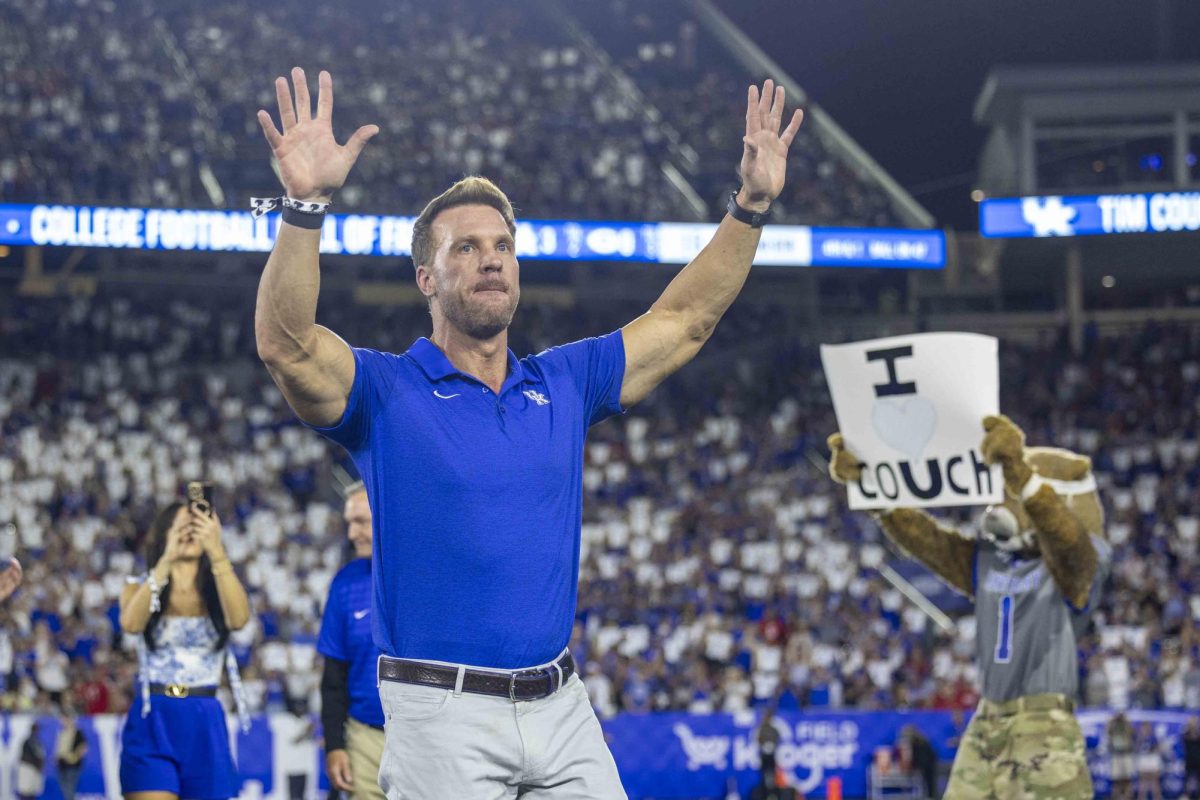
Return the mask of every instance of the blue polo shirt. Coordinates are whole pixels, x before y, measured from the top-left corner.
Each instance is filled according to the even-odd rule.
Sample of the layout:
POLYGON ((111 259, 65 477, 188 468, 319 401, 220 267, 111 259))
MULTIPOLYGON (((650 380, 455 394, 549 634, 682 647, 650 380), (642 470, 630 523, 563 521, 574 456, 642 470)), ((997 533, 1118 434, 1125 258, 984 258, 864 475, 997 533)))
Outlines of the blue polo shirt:
POLYGON ((342 419, 335 427, 315 429, 347 449, 364 480, 374 520, 373 638, 381 651, 392 656, 510 669, 548 663, 567 645, 575 612, 582 513, 582 474, 587 427, 620 411, 619 398, 626 360, 620 331, 572 343, 518 360, 508 351, 508 374, 498 395, 476 378, 458 371, 436 346, 422 337, 403 355, 353 348, 357 370, 342 419))
POLYGON ((356 558, 341 569, 331 583, 316 648, 324 656, 348 662, 349 716, 362 723, 382 727, 385 722, 377 687, 376 666, 378 651, 373 642, 371 614, 373 599, 371 579, 371 561, 366 558, 356 558))

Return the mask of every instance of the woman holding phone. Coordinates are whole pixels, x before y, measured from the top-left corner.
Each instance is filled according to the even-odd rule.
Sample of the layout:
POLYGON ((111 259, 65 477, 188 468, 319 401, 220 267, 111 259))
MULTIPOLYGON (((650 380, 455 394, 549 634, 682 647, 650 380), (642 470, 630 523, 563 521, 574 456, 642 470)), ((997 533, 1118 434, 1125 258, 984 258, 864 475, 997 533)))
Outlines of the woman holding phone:
POLYGON ((120 772, 122 788, 126 800, 166 800, 170 798, 220 800, 238 795, 240 787, 230 749, 224 711, 216 695, 223 665, 229 667, 231 683, 238 689, 236 665, 225 649, 230 631, 242 628, 249 619, 248 598, 221 543, 221 527, 209 503, 176 501, 160 511, 154 521, 147 541, 146 562, 152 569, 141 579, 132 579, 121 596, 120 624, 124 631, 141 635, 139 642, 139 686, 123 730, 120 772))

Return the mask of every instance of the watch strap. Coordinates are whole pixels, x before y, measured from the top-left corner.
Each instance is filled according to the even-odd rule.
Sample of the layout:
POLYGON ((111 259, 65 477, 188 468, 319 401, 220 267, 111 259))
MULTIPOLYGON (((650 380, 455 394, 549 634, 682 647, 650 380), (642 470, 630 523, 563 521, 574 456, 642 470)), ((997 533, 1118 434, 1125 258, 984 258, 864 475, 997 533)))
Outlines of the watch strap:
POLYGON ((737 202, 737 189, 730 193, 727 205, 727 213, 735 219, 754 228, 760 228, 765 224, 770 213, 770 207, 766 210, 762 212, 754 212, 740 206, 737 202))

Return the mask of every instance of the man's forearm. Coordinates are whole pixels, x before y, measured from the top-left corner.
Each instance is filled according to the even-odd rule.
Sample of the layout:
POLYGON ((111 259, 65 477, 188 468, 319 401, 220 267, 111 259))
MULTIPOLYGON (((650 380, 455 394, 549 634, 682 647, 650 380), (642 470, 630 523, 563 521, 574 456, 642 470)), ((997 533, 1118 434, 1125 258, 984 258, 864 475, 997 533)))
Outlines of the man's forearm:
POLYGON ((348 687, 350 662, 325 656, 320 689, 322 704, 321 718, 326 751, 346 749, 345 727, 348 719, 349 693, 348 687))
POLYGON ((708 244, 668 285, 651 309, 679 315, 686 319, 691 338, 706 339, 741 290, 748 276, 762 231, 726 215, 708 244))
POLYGON ((281 222, 276 241, 261 278, 256 302, 255 331, 258 353, 264 361, 289 361, 304 353, 315 335, 315 317, 320 286, 319 259, 320 230, 309 230, 281 222))

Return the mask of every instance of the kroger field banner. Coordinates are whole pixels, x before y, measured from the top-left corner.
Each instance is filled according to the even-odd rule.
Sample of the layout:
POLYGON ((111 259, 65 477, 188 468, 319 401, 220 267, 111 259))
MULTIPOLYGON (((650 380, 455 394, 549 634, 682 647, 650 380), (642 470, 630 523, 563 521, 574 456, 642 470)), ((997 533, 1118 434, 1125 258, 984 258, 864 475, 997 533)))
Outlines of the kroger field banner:
MULTIPOLYGON (((649 715, 620 715, 604 725, 625 788, 631 798, 724 798, 728 777, 734 777, 744 797, 758 780, 760 761, 756 741, 757 715, 660 713, 649 715)), ((943 744, 955 734, 951 715, 943 712, 801 713, 780 712, 773 721, 781 736, 775 759, 793 784, 809 797, 822 797, 828 778, 840 777, 845 798, 866 796, 866 774, 876 747, 893 747, 904 724, 913 724, 927 736, 944 759, 953 755, 943 744)))
MULTIPOLYGON (((686 798, 724 798, 728 777, 735 777, 742 797, 747 797, 757 778, 759 759, 755 740, 756 716, 664 714, 621 715, 605 723, 605 730, 630 799, 682 800, 686 798)), ((940 760, 951 761, 955 752, 948 744, 960 731, 949 711, 891 712, 850 712, 819 713, 781 712, 775 719, 782 738, 776 759, 792 783, 810 798, 824 798, 826 781, 833 776, 842 780, 844 798, 867 797, 867 774, 875 748, 894 746, 904 725, 914 724, 932 743, 940 760)), ((1135 725, 1148 720, 1170 755, 1165 760, 1163 787, 1166 797, 1179 797, 1183 780, 1181 733, 1189 713, 1165 711, 1132 711, 1127 714, 1135 725)), ((1111 711, 1083 711, 1078 715, 1087 739, 1089 760, 1098 796, 1109 796, 1108 763, 1099 744, 1111 711)))
MULTIPOLYGON (((725 798, 728 778, 734 778, 744 798, 756 782, 760 765, 755 734, 759 718, 755 715, 661 713, 657 714, 623 714, 602 723, 630 800, 694 800, 698 798, 725 798)), ((790 781, 810 798, 824 797, 828 778, 841 778, 844 798, 866 797, 867 772, 876 748, 894 746, 904 725, 914 724, 933 744, 939 758, 948 761, 954 757, 949 743, 961 730, 949 712, 779 712, 774 722, 782 737, 776 759, 790 781)), ((288 800, 288 776, 306 775, 306 800, 324 798, 328 789, 320 765, 324 759, 314 736, 304 735, 310 721, 282 713, 255 717, 247 733, 230 726, 242 780, 241 800, 288 800)), ((79 725, 89 744, 77 796, 81 800, 118 800, 121 716, 82 717, 79 725)), ((1171 755, 1166 759, 1163 786, 1166 797, 1179 797, 1183 779, 1181 732, 1189 714, 1169 711, 1133 711, 1128 714, 1134 725, 1147 720, 1171 755)), ((0 798, 15 797, 15 773, 20 751, 35 719, 29 715, 0 716, 0 798)), ((1108 765, 1100 746, 1104 726, 1112 714, 1107 711, 1083 711, 1079 713, 1098 796, 1109 795, 1108 765)), ((52 717, 42 717, 39 735, 48 754, 52 754, 59 723, 52 717)), ((44 799, 61 799, 50 756, 44 799)))

